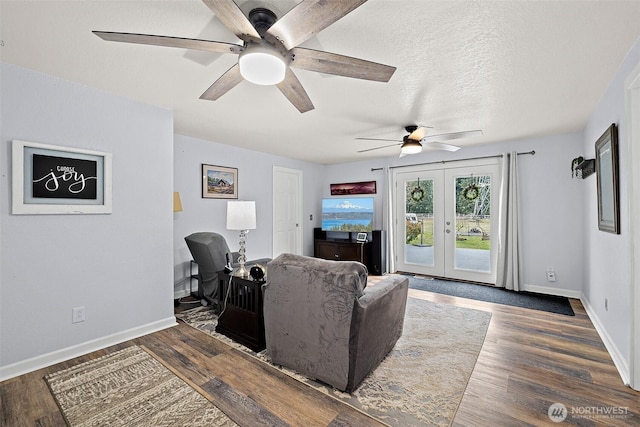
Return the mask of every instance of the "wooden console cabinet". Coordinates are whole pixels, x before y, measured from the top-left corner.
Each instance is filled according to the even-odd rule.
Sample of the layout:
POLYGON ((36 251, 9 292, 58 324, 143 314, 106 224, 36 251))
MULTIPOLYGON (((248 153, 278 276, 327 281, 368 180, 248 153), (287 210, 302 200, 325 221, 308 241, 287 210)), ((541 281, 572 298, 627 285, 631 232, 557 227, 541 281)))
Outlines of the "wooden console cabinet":
POLYGON ((370 243, 333 240, 315 240, 314 256, 318 258, 341 261, 358 261, 366 265, 368 260, 367 251, 367 245, 370 243))
POLYGON ((314 256, 318 258, 340 261, 357 261, 366 265, 370 274, 375 275, 383 275, 386 271, 386 260, 384 250, 384 233, 378 230, 368 233, 368 237, 367 242, 360 242, 356 241, 355 237, 358 233, 340 232, 325 232, 318 228, 314 229, 314 256))

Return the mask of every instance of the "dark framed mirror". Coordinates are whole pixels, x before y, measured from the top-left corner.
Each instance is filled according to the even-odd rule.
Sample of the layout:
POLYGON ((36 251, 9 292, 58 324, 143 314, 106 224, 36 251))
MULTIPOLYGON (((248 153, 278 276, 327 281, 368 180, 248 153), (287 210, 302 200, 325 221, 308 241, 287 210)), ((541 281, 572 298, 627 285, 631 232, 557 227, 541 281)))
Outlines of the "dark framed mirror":
POLYGON ((599 230, 616 234, 620 234, 619 180, 618 163, 618 147, 617 128, 614 122, 595 143, 596 159, 597 191, 598 209, 598 224, 599 230))

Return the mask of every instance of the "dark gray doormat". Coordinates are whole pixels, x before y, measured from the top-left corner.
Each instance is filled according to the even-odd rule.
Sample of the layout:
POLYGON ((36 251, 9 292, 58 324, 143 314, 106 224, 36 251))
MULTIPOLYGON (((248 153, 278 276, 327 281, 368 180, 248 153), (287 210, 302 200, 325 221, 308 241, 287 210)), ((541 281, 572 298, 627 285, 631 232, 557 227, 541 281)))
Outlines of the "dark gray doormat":
POLYGON ((484 285, 465 283, 447 280, 416 277, 410 274, 405 274, 409 279, 409 288, 465 298, 500 304, 532 309, 571 316, 575 315, 567 297, 554 296, 523 291, 517 292, 500 288, 484 285))

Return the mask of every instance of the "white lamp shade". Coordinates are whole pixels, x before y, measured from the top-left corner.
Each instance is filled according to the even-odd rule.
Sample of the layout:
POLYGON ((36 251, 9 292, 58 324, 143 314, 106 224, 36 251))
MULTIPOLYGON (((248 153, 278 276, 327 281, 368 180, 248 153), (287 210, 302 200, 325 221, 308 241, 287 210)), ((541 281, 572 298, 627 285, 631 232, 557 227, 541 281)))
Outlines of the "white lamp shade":
POLYGON ((258 85, 274 85, 280 83, 284 79, 286 72, 286 65, 282 57, 272 49, 259 45, 250 44, 240 55, 239 62, 240 72, 244 79, 258 85))
POLYGON ((422 146, 420 142, 413 140, 407 139, 402 145, 401 149, 401 153, 404 154, 413 154, 420 153, 422 150, 422 146))
POLYGON ((227 221, 226 228, 230 230, 248 230, 256 228, 256 216, 255 201, 227 201, 227 221))

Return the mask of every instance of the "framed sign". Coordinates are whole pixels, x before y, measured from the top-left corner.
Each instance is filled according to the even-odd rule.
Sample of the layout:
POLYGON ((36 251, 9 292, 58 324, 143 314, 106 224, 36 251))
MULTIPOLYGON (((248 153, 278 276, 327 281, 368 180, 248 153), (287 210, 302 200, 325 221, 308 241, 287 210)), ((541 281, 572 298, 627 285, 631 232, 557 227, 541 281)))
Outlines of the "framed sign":
POLYGON ((12 143, 12 214, 108 214, 112 212, 112 155, 108 153, 15 140, 12 143))
POLYGON ((202 164, 202 198, 238 199, 238 169, 236 168, 218 166, 212 165, 202 164))
POLYGON ((595 143, 596 159, 597 188, 598 210, 598 224, 599 230, 616 234, 620 234, 619 190, 618 153, 617 128, 613 123, 595 143))

